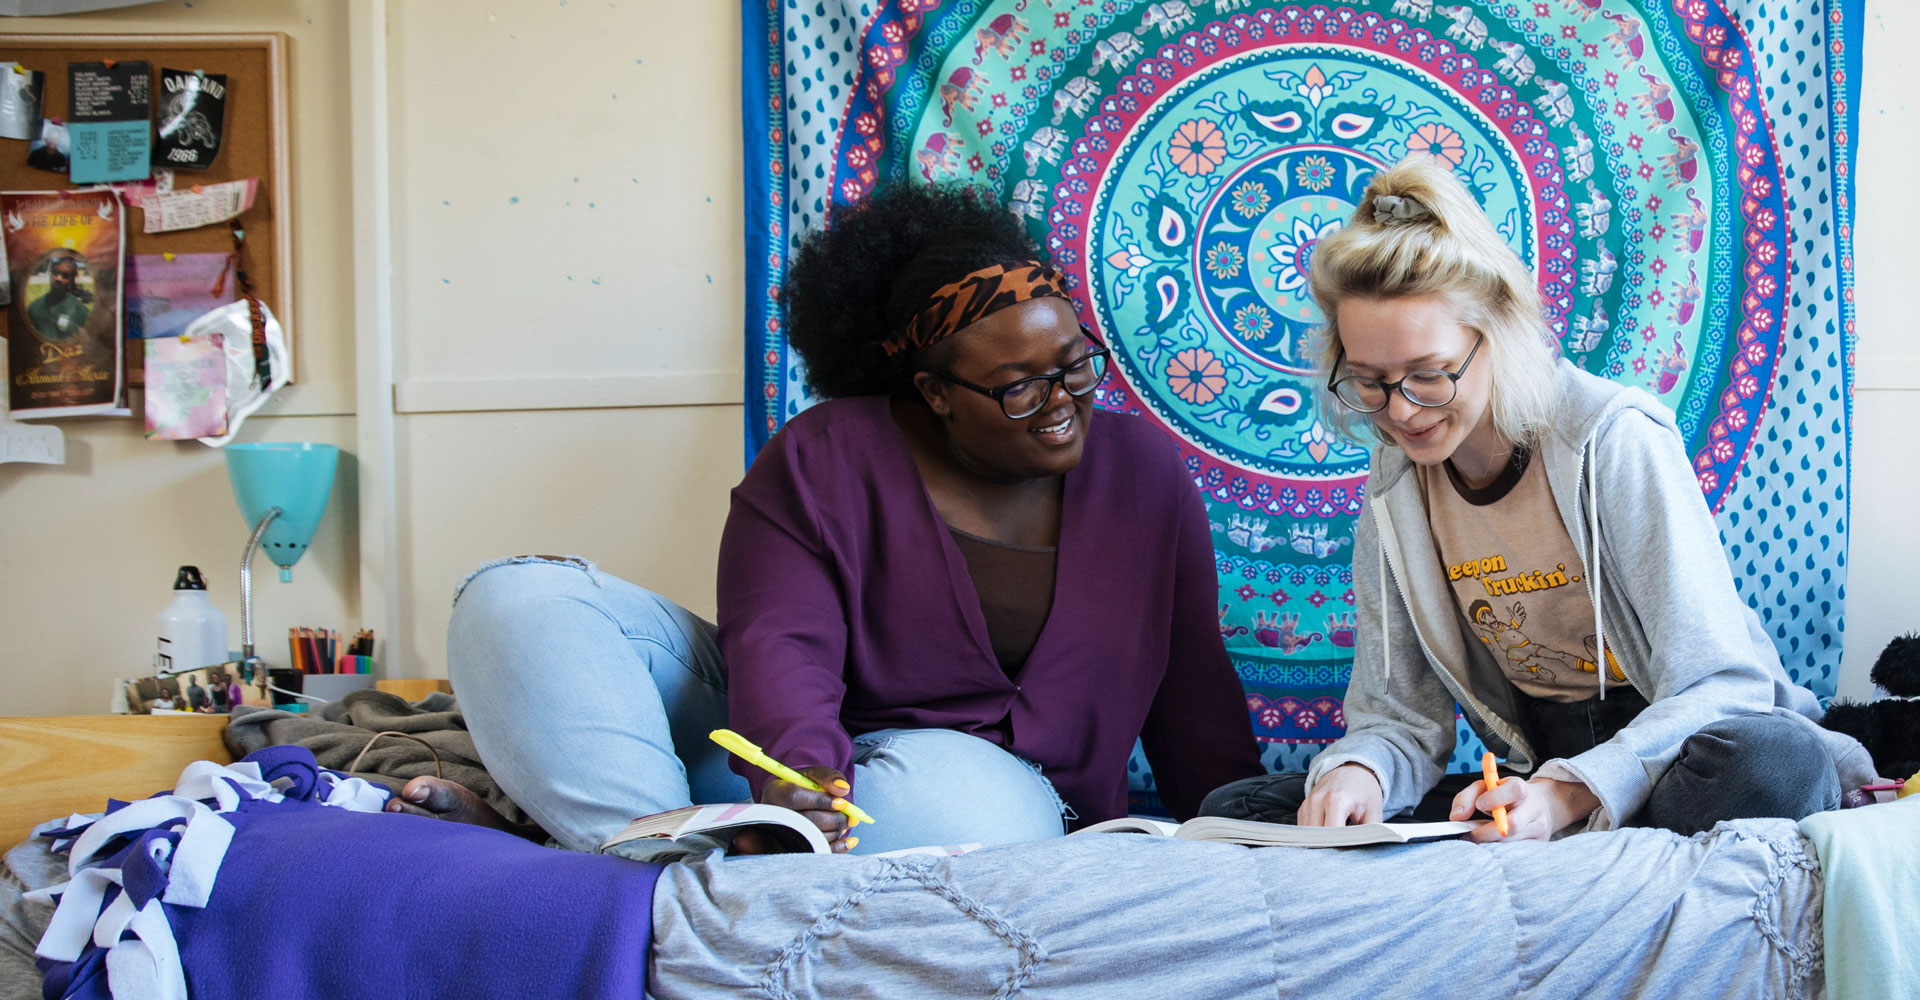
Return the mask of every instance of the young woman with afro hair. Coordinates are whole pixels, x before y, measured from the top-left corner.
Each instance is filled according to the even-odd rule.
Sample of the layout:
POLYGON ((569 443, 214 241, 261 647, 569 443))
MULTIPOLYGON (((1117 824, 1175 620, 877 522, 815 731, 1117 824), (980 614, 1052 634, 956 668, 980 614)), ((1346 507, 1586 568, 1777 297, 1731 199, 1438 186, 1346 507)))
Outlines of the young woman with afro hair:
MULTIPOLYGON (((1214 786, 1261 772, 1241 692, 1218 631, 1213 547, 1200 499, 1172 443, 1144 423, 1092 408, 1107 352, 1080 324, 1062 281, 1008 210, 966 189, 900 185, 836 212, 831 225, 799 240, 785 290, 788 333, 820 402, 794 416, 758 455, 734 494, 719 554, 717 626, 582 561, 541 556, 499 561, 474 574, 457 597, 449 638, 449 673, 483 759, 504 790, 560 846, 591 851, 633 817, 689 804, 757 799, 802 811, 840 852, 1038 839, 1125 813, 1128 754, 1142 740, 1166 804, 1184 819, 1214 786), (726 725, 829 790, 813 791, 732 761, 706 735, 726 725), (834 805, 851 800, 876 820, 856 827, 834 805)), ((455 787, 423 777, 409 786, 398 809, 494 821, 455 787)))

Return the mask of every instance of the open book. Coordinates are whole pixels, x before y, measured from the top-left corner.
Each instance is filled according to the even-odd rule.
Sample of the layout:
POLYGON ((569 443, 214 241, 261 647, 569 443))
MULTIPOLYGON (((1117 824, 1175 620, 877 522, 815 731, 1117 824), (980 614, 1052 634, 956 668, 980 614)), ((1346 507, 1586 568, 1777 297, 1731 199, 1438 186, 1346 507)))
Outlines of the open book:
MULTIPOLYGON (((645 839, 675 841, 705 833, 721 841, 729 841, 733 832, 745 827, 759 827, 779 844, 785 853, 833 853, 824 834, 800 813, 778 805, 743 802, 690 806, 637 818, 603 844, 601 850, 626 842, 645 839)), ((906 848, 874 856, 894 857, 912 855, 960 855, 978 848, 979 844, 906 848)), ((699 849, 710 848, 713 844, 693 845, 699 849)))
POLYGON ((1140 817, 1125 817, 1093 824, 1075 833, 1139 833, 1197 841, 1229 843, 1251 846, 1342 847, 1448 838, 1467 834, 1480 824, 1474 821, 1419 823, 1376 823, 1338 827, 1311 827, 1204 816, 1180 824, 1140 817))

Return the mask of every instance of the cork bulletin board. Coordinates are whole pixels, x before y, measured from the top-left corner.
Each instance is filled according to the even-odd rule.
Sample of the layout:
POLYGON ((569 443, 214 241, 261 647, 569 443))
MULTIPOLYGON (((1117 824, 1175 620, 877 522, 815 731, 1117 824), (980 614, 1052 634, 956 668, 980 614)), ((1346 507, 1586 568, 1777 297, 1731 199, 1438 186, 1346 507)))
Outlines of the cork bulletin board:
MULTIPOLYGON (((255 293, 282 323, 290 359, 297 357, 293 285, 286 35, 278 33, 245 34, 128 34, 124 35, 0 34, 0 61, 15 61, 46 74, 43 116, 64 119, 69 111, 67 64, 77 62, 146 60, 156 73, 163 68, 226 74, 225 134, 217 156, 206 170, 178 170, 173 177, 175 190, 257 177, 260 186, 253 206, 230 222, 171 232, 143 233, 142 210, 128 206, 124 228, 127 254, 231 253, 233 225, 246 231, 243 265, 255 293)), ((34 168, 24 162, 25 143, 7 143, 23 155, 0 155, 0 191, 64 190, 74 187, 64 175, 34 168)), ((129 384, 137 385, 142 359, 139 340, 126 343, 129 384)))

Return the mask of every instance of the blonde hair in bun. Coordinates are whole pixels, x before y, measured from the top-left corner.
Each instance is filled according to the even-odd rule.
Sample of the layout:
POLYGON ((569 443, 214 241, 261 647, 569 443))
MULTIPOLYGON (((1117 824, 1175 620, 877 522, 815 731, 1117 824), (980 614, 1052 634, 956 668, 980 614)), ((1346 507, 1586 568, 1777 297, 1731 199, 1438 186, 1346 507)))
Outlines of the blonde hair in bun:
MULTIPOLYGON (((1375 174, 1347 225, 1317 244, 1309 268, 1310 290, 1326 320, 1317 354, 1322 383, 1342 357, 1337 308, 1344 300, 1439 297, 1453 304, 1460 325, 1486 337, 1477 364, 1486 364, 1492 372, 1491 403, 1495 427, 1510 443, 1532 445, 1547 425, 1557 400, 1554 353, 1544 324, 1535 277, 1494 228, 1487 215, 1443 161, 1420 154, 1375 174)), ((1324 421, 1338 432, 1354 437, 1361 417, 1322 389, 1320 407, 1324 421)))

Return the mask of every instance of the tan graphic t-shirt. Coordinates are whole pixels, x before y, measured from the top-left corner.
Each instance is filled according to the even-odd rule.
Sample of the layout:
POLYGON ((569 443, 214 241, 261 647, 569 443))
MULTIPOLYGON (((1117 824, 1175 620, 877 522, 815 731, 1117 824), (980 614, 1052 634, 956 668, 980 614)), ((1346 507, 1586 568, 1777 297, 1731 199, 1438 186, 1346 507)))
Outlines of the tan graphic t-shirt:
MULTIPOLYGON (((1436 547, 1461 614, 1516 686, 1532 697, 1569 703, 1596 696, 1599 684, 1595 670, 1594 615, 1580 560, 1558 513, 1542 463, 1531 462, 1526 451, 1518 450, 1496 481, 1476 490, 1458 477, 1451 465, 1419 467, 1418 474, 1436 547)), ((1609 650, 1609 684, 1626 680, 1609 650)))

